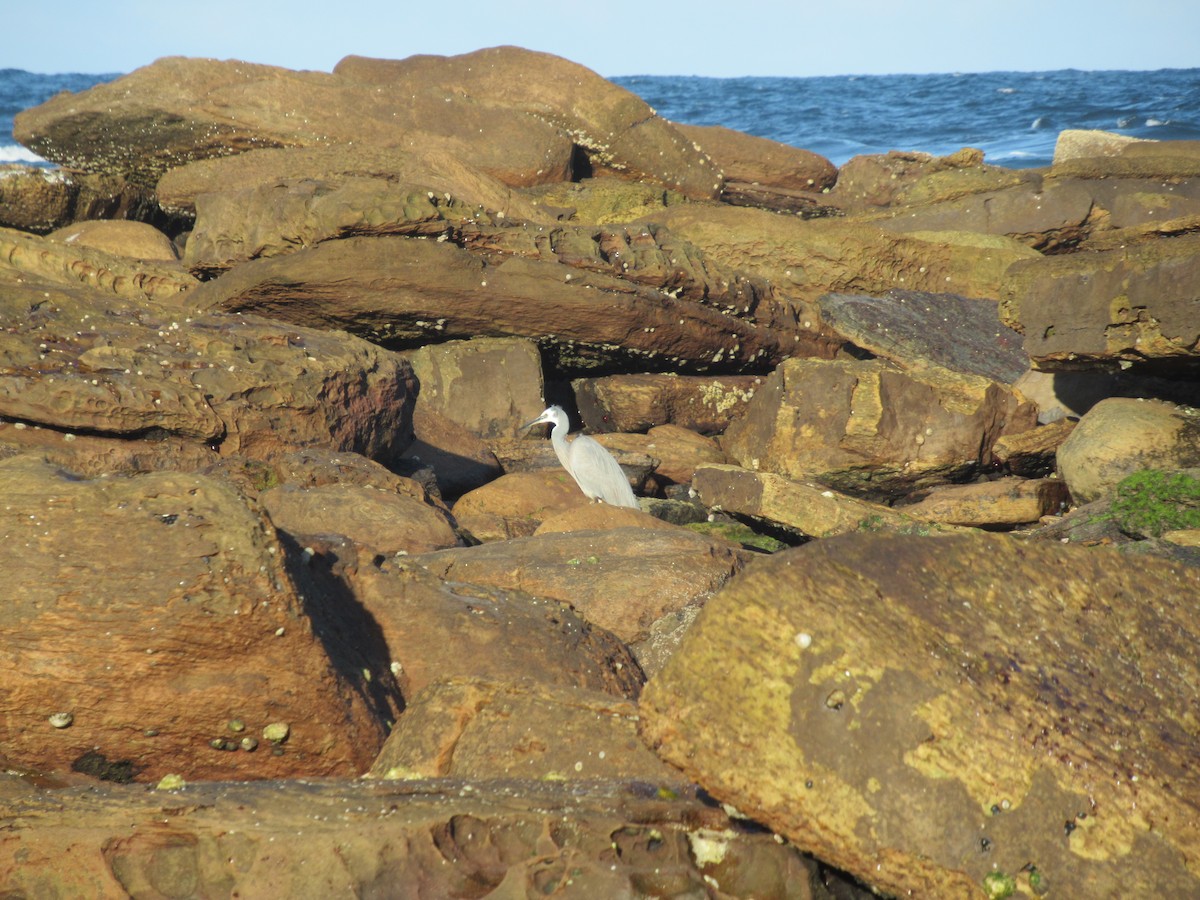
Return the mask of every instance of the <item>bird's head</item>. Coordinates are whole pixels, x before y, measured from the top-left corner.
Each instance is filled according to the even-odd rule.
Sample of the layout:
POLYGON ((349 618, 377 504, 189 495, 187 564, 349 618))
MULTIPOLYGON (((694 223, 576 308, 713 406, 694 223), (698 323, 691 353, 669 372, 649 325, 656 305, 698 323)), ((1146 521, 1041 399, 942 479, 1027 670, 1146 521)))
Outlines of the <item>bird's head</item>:
POLYGON ((568 420, 565 411, 559 406, 550 406, 541 413, 537 418, 522 426, 522 430, 530 428, 536 424, 549 423, 556 425, 561 424, 566 425, 568 420))

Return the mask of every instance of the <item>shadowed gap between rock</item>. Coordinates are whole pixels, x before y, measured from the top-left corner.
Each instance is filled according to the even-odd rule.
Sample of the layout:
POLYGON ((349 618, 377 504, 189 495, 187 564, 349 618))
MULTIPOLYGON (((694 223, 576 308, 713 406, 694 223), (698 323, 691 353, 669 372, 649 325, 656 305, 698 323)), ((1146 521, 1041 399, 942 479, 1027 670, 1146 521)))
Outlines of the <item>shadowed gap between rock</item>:
POLYGON ((332 550, 314 554, 305 562, 307 554, 293 535, 278 529, 286 570, 296 586, 305 611, 312 623, 313 633, 322 644, 335 671, 361 695, 380 723, 386 723, 389 730, 406 706, 406 701, 395 681, 391 668, 391 654, 380 626, 354 595, 353 591, 334 571, 338 559, 332 550))

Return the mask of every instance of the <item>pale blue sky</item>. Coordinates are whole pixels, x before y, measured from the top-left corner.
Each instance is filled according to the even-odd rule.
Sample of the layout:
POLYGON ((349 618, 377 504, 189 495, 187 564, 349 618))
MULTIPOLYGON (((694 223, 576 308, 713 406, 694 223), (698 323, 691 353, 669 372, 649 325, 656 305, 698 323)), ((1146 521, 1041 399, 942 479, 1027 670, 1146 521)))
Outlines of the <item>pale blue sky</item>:
POLYGON ((564 56, 605 75, 664 74, 721 76, 874 74, 1013 70, 1190 68, 1200 66, 1200 3, 1195 0, 1012 0, 987 6, 955 0, 822 0, 747 0, 717 5, 695 0, 602 0, 585 4, 524 0, 413 3, 402 0, 377 0, 316 3, 244 0, 110 0, 67 0, 49 6, 24 0, 1 16, 0 66, 43 72, 126 72, 166 55, 238 59, 296 69, 328 70, 348 53, 398 59, 417 53, 455 54, 499 44, 515 44, 564 56))

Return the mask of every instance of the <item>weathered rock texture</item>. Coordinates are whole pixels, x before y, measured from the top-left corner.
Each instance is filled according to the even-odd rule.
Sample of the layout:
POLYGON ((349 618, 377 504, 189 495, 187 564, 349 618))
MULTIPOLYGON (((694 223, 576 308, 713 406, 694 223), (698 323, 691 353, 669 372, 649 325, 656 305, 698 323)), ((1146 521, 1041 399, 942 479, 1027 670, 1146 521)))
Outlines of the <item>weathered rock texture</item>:
POLYGON ((1161 401, 1114 397, 1101 401, 1079 420, 1079 424, 1057 450, 1058 468, 1076 502, 1082 504, 1094 501, 1111 492, 1123 478, 1142 469, 1159 469, 1170 471, 1200 464, 1200 411, 1161 401))
POLYGON ((643 734, 660 753, 715 796, 878 889, 895 895, 985 897, 985 878, 1001 872, 1033 896, 1037 880, 1064 896, 1186 896, 1200 891, 1199 785, 1190 761, 1199 749, 1195 601, 1200 585, 1198 570, 1144 558, 1136 569, 1116 551, 1018 543, 1010 537, 950 536, 940 539, 859 535, 821 541, 760 563, 705 607, 677 653, 641 695, 643 734))
POLYGON ((264 516, 226 482, 173 472, 84 481, 26 454, 1 462, 0 564, 7 586, 0 627, 6 637, 0 650, 5 689, 0 700, 0 747, 12 763, 37 770, 66 771, 73 767, 108 779, 154 781, 171 771, 192 778, 250 778, 360 774, 367 769, 384 738, 384 721, 397 713, 400 697, 368 628, 350 647, 328 637, 321 628, 332 614, 312 608, 284 568, 284 550, 264 516), (262 730, 274 722, 290 726, 277 756, 262 730), (261 743, 255 753, 235 749, 244 735, 261 743), (74 718, 68 728, 55 728, 49 720, 56 713, 74 718), (210 746, 214 739, 227 742, 232 752, 210 746), (243 722, 245 733, 229 728, 233 721, 243 722), (375 688, 363 679, 374 668, 375 688))
POLYGON ((1005 432, 1026 430, 1036 423, 1036 409, 1006 386, 982 377, 958 373, 931 365, 916 371, 904 371, 882 360, 789 360, 781 364, 756 392, 745 415, 728 429, 721 445, 732 460, 747 468, 773 472, 798 480, 814 480, 834 488, 872 498, 894 497, 931 484, 963 479, 990 462, 990 447, 1005 432))
POLYGON ((446 779, 403 783, 371 781, 191 784, 175 792, 111 786, 65 789, 28 794, 6 804, 15 815, 0 847, 0 880, 12 893, 40 897, 91 897, 110 900, 129 897, 366 895, 427 897, 526 896, 706 896, 718 883, 726 896, 830 899, 815 863, 767 834, 749 832, 680 786, 659 796, 658 785, 626 781, 595 781, 583 796, 574 784, 531 780, 483 782, 446 779))
POLYGON ((1097 254, 1069 255, 1025 261, 1011 267, 1000 312, 1006 323, 1025 334, 1025 350, 1040 368, 1080 368, 1085 363, 1101 363, 1113 368, 1122 363, 1156 363, 1161 369, 1188 359, 1193 365, 1200 350, 1200 316, 1196 315, 1200 294, 1200 235, 1190 235, 1097 254))

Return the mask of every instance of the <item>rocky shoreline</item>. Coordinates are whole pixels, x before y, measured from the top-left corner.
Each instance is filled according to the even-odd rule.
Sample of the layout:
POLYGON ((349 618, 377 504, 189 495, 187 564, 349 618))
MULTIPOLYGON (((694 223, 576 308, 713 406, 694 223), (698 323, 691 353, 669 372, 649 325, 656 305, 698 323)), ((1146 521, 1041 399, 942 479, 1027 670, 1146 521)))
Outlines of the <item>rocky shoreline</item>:
POLYGON ((1065 132, 1049 169, 1004 170, 969 148, 944 158, 904 150, 834 166, 815 154, 727 130, 670 124, 627 91, 566 60, 505 46, 454 58, 344 59, 331 74, 176 57, 17 115, 16 139, 62 168, 0 167, 0 567, 7 583, 0 642, 0 891, 15 896, 483 896, 829 897, 1190 896, 1200 892, 1200 653, 1200 145, 1065 132), (528 421, 557 402, 614 454, 641 499, 641 511, 588 503, 528 421))

